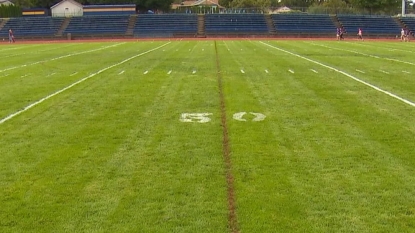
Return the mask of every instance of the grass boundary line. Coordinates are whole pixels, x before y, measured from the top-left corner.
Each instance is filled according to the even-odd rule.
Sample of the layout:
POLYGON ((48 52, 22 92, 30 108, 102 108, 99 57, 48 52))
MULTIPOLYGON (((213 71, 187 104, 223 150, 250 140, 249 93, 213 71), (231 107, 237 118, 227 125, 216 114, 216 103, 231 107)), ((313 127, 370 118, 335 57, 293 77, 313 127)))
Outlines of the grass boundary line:
POLYGON ((0 73, 7 71, 16 69, 29 66, 38 64, 44 62, 52 61, 64 58, 73 56, 87 53, 92 52, 98 51, 113 47, 124 44, 127 42, 123 42, 125 43, 120 43, 112 45, 99 48, 91 50, 84 51, 76 53, 72 53, 70 54, 64 55, 46 60, 43 60, 22 65, 11 67, 1 70, 0 69, 0 73))
POLYGON ((118 66, 135 58, 146 54, 161 48, 167 45, 172 42, 167 42, 167 43, 139 54, 133 56, 123 60, 122 61, 112 65, 104 68, 86 77, 79 80, 74 83, 47 96, 23 108, 23 109, 16 112, 2 119, 0 119, 0 125, 20 114, 34 107, 51 98, 75 86, 99 74, 114 67, 118 66))
POLYGON ((286 53, 297 57, 319 65, 344 75, 356 81, 369 87, 385 94, 409 105, 413 107, 415 107, 415 103, 410 101, 390 92, 384 90, 374 85, 364 81, 352 75, 340 70, 330 66, 311 59, 283 49, 277 47, 260 41, 262 44, 286 53))
POLYGON ((228 211, 228 227, 232 233, 239 233, 239 229, 238 224, 236 212, 236 203, 234 183, 234 177, 232 171, 231 151, 229 143, 229 138, 227 122, 226 111, 225 99, 223 89, 222 77, 221 72, 220 65, 216 40, 214 41, 215 51, 215 56, 217 72, 217 76, 219 92, 220 101, 221 121, 222 128, 223 132, 223 141, 222 145, 223 149, 223 156, 225 165, 226 181, 227 185, 228 211))

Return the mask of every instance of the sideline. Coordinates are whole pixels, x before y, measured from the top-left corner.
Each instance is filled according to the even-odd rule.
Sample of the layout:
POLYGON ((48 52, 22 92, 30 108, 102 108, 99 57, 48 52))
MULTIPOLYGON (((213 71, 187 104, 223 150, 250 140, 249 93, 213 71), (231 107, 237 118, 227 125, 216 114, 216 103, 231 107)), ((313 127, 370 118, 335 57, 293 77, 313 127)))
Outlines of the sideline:
POLYGON ((70 85, 51 94, 29 105, 25 107, 21 110, 14 113, 2 119, 0 119, 0 125, 20 114, 25 112, 30 109, 55 96, 79 84, 103 72, 127 62, 133 59, 146 54, 159 49, 171 43, 172 42, 169 42, 162 45, 142 53, 133 56, 123 60, 122 61, 102 69, 70 85))
POLYGON ((337 72, 346 76, 369 87, 385 94, 409 105, 413 107, 415 107, 415 103, 396 95, 390 92, 384 90, 380 88, 362 80, 354 76, 330 66, 308 58, 302 56, 291 52, 266 43, 260 41, 260 43, 269 47, 276 49, 280 51, 291 55, 302 59, 324 67, 337 72))

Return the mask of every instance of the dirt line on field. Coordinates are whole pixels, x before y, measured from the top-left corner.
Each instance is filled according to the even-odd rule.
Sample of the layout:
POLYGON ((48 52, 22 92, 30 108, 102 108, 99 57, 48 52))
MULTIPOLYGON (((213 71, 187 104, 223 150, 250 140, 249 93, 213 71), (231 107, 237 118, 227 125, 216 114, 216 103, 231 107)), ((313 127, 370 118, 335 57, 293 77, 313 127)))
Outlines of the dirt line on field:
POLYGON ((229 142, 229 138, 227 122, 225 101, 220 65, 216 41, 214 42, 215 48, 216 62, 218 83, 220 99, 221 121, 222 128, 223 132, 223 154, 225 166, 226 174, 228 206, 228 224, 229 228, 232 233, 239 233, 239 229, 238 224, 236 212, 236 202, 234 184, 234 177, 232 171, 231 151, 229 142))

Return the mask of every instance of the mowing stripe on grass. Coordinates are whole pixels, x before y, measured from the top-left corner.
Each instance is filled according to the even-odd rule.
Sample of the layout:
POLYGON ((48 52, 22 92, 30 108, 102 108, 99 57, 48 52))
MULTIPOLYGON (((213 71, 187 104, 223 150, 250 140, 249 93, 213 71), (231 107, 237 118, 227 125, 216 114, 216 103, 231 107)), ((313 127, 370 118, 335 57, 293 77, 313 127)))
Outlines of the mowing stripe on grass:
POLYGON ((27 64, 17 66, 13 67, 5 68, 7 69, 0 70, 0 73, 3 72, 10 70, 11 70, 24 67, 38 64, 44 62, 52 61, 60 59, 77 55, 93 52, 98 51, 109 48, 117 46, 123 44, 125 44, 125 42, 121 43, 120 43, 109 46, 107 46, 100 48, 86 51, 75 53, 65 55, 61 56, 46 60, 39 61, 27 64))
POLYGON ((223 154, 226 172, 227 191, 228 205, 228 222, 229 228, 232 233, 236 233, 240 231, 239 230, 237 219, 236 210, 236 203, 234 185, 234 177, 232 171, 231 151, 229 143, 229 138, 226 113, 225 99, 223 89, 222 77, 221 72, 217 45, 216 41, 214 42, 216 59, 217 75, 220 99, 221 122, 223 133, 223 154))
POLYGON ((354 80, 374 89, 387 95, 403 102, 413 107, 415 107, 415 103, 391 93, 369 83, 359 79, 356 77, 345 72, 319 62, 311 59, 283 49, 277 47, 260 41, 260 43, 264 44, 265 45, 296 57, 306 60, 315 64, 317 64, 331 70, 335 71, 348 77, 354 80))
POLYGON ((105 71, 120 65, 140 56, 144 55, 151 52, 161 48, 171 43, 172 42, 167 42, 167 43, 139 54, 133 56, 123 60, 122 61, 110 66, 104 68, 94 73, 93 73, 86 77, 81 79, 74 83, 49 95, 25 107, 21 110, 14 113, 2 119, 0 119, 0 124, 1 124, 30 109, 53 97, 77 85, 101 73, 105 71))

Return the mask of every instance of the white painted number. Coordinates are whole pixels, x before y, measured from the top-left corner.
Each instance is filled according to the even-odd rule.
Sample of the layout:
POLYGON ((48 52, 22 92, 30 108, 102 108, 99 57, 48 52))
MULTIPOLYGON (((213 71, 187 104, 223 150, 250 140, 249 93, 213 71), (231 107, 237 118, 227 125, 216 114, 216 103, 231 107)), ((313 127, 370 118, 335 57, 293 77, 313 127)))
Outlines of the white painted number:
POLYGON ((207 116, 209 116, 213 114, 211 113, 182 113, 181 116, 180 121, 183 122, 187 122, 206 123, 212 120, 207 116))
MULTIPOLYGON (((253 120, 252 118, 252 121, 262 121, 267 117, 264 114, 260 113, 249 112, 251 113, 248 113, 255 116, 253 120)), ((245 114, 248 114, 245 112, 238 112, 233 115, 233 118, 238 121, 247 121, 247 120, 243 118, 245 114)))

